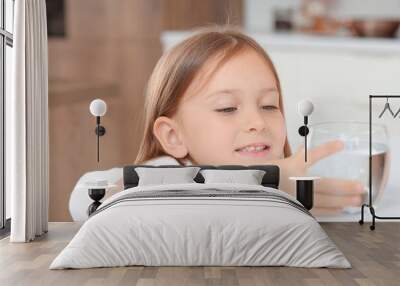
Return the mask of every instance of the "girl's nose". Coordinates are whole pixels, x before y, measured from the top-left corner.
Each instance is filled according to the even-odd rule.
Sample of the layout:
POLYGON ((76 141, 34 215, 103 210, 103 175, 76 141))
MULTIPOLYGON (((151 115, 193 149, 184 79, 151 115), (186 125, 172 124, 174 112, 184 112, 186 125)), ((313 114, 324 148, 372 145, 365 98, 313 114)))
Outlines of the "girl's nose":
POLYGON ((246 124, 246 131, 261 131, 266 128, 264 119, 259 111, 255 111, 254 109, 252 110, 251 110, 245 115, 247 118, 247 120, 245 120, 246 124))

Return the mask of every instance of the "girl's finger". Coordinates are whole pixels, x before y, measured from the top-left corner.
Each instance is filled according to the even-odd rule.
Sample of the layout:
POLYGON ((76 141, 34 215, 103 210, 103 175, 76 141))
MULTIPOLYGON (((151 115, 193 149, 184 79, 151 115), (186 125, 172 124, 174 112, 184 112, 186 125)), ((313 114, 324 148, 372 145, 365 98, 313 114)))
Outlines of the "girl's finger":
POLYGON ((364 187, 362 183, 358 181, 352 180, 347 180, 331 178, 323 178, 315 181, 315 189, 314 187, 316 193, 322 193, 339 196, 348 196, 359 195, 365 193, 364 187))
POLYGON ((314 197, 314 203, 315 207, 324 208, 342 208, 352 206, 361 206, 362 202, 362 199, 361 195, 347 196, 342 196, 328 195, 320 193, 315 196, 314 197))
POLYGON ((327 215, 335 215, 340 214, 343 210, 343 208, 321 208, 315 207, 310 211, 314 216, 327 215))
POLYGON ((308 154, 307 167, 311 166, 312 165, 322 159, 340 151, 344 148, 344 144, 343 141, 339 140, 333 140, 316 147, 310 150, 308 150, 308 154))

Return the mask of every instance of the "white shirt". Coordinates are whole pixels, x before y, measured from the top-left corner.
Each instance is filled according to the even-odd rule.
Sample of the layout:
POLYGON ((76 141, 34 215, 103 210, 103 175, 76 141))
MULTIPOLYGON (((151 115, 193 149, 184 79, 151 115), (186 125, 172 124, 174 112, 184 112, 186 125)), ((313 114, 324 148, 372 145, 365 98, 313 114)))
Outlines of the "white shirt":
MULTIPOLYGON (((87 193, 87 188, 84 187, 85 182, 99 180, 108 180, 109 183, 115 184, 119 182, 123 176, 123 167, 116 167, 111 169, 105 170, 99 170, 86 173, 80 178, 76 184, 74 189, 71 194, 69 202, 69 210, 72 217, 74 221, 84 221, 87 219, 87 215, 86 211, 88 206, 93 202, 89 197, 87 193)), ((156 166, 161 165, 180 165, 179 161, 173 157, 168 155, 163 155, 151 159, 143 163, 143 165, 152 165, 156 166)), ((117 188, 113 188, 107 189, 106 195, 104 197, 101 201, 122 190, 123 189, 117 188)), ((186 158, 183 162, 185 166, 193 165, 191 161, 186 158)))
MULTIPOLYGON (((143 165, 152 165, 156 166, 163 165, 180 165, 180 162, 179 164, 178 160, 171 156, 167 155, 164 155, 156 157, 144 162, 143 165)), ((185 166, 188 166, 193 165, 191 161, 188 159, 184 159, 183 161, 185 166)))

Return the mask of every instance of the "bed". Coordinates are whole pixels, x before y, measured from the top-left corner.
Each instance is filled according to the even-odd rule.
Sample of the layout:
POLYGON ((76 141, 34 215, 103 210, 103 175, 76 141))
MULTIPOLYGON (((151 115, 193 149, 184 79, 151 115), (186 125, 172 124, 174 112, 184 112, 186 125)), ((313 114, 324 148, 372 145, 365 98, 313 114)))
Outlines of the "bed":
POLYGON ((144 168, 147 172, 154 167, 151 172, 168 170, 163 168, 189 168, 181 166, 138 166, 124 166, 124 182, 125 190, 107 198, 83 225, 75 236, 50 265, 50 269, 109 267, 136 265, 153 266, 274 266, 351 268, 350 263, 324 231, 309 211, 293 197, 278 189, 279 183, 279 170, 277 166, 196 166, 201 171, 197 172, 192 181, 178 182, 172 181, 160 184, 141 185, 139 171, 144 168), (260 184, 238 183, 236 177, 230 177, 233 182, 217 182, 205 179, 205 172, 212 169, 221 170, 238 170, 243 173, 247 170, 263 170, 264 174, 259 173, 260 184))

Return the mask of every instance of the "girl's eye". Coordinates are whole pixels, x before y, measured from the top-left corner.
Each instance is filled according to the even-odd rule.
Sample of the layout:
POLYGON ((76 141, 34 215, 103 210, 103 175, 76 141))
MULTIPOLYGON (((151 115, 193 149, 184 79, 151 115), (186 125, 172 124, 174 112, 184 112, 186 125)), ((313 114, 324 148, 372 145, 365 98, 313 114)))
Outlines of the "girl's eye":
MULTIPOLYGON (((236 110, 238 108, 234 107, 226 107, 228 108, 223 108, 215 110, 218 112, 230 113, 236 110)), ((272 105, 266 105, 268 106, 263 106, 261 107, 265 110, 276 110, 279 108, 276 106, 272 105)))
POLYGON ((217 112, 222 112, 229 113, 234 111, 238 108, 232 107, 227 107, 229 108, 216 109, 217 112))
POLYGON ((275 106, 271 105, 269 105, 261 107, 266 110, 274 110, 279 109, 275 106))

